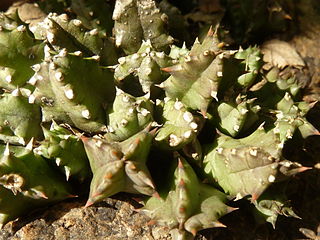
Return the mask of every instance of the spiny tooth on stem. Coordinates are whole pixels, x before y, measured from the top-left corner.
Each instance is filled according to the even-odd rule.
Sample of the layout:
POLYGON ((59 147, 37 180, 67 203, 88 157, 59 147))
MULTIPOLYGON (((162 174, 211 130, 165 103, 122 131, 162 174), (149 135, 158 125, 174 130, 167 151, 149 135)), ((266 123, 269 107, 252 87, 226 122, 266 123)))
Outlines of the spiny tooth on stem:
POLYGON ((240 194, 242 193, 237 193, 235 198, 234 201, 237 201, 242 199, 244 197, 240 194))
POLYGON ((239 209, 240 208, 236 208, 228 206, 226 207, 227 209, 227 213, 230 213, 239 209))
POLYGON ((190 230, 191 234, 195 237, 197 233, 197 229, 194 228, 190 230))
POLYGON ((182 162, 180 158, 178 158, 178 168, 180 169, 184 169, 183 163, 182 162))
POLYGON ((215 221, 214 223, 214 227, 219 227, 226 228, 227 226, 222 223, 218 221, 215 221))
POLYGON ((108 179, 109 180, 113 178, 113 174, 109 172, 110 173, 107 173, 104 177, 104 179, 108 179))
POLYGON ((85 205, 84 208, 86 208, 94 204, 95 203, 90 200, 88 200, 85 205))
POLYGON ((150 186, 151 188, 155 189, 155 186, 151 180, 152 179, 146 178, 148 177, 143 177, 142 179, 146 185, 150 186))

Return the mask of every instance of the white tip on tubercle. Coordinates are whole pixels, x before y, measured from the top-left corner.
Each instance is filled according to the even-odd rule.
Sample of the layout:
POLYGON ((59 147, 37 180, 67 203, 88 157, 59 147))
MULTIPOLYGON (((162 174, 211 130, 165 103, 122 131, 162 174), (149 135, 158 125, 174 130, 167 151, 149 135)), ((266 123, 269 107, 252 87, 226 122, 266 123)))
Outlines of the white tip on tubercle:
POLYGON ((25 145, 26 143, 24 139, 25 138, 20 137, 18 141, 20 144, 25 145))
POLYGON ((123 92, 123 90, 119 89, 121 88, 116 87, 116 95, 118 96, 122 94, 123 92))
POLYGON ((58 71, 55 73, 55 77, 57 81, 62 81, 63 80, 63 76, 62 72, 58 71))
POLYGON ((271 183, 273 183, 275 180, 276 179, 274 175, 270 175, 268 178, 268 181, 271 183))
POLYGON ((112 133, 115 132, 114 128, 111 126, 107 126, 108 132, 112 133))
POLYGON ((31 104, 33 104, 34 103, 36 98, 35 97, 32 93, 28 98, 28 102, 31 104))
POLYGON ((74 25, 79 27, 80 25, 81 27, 82 21, 81 20, 75 19, 74 18, 73 23, 74 25))
POLYGON ((28 143, 26 147, 27 150, 32 151, 33 147, 34 138, 32 137, 30 141, 28 143))
POLYGON ((49 31, 47 33, 47 38, 50 43, 52 43, 54 40, 54 34, 49 31))
POLYGON ((96 29, 93 29, 88 33, 93 36, 98 34, 98 29, 94 28, 96 29))
POLYGON ((68 89, 64 91, 66 97, 71 100, 72 99, 74 98, 74 93, 72 89, 68 89))
POLYGON ((41 67, 41 65, 40 64, 36 64, 30 67, 36 72, 40 71, 41 67))
POLYGON ((187 131, 182 135, 186 138, 190 138, 190 137, 192 133, 192 131, 190 130, 188 131, 187 131))
POLYGON ((14 90, 13 90, 11 94, 13 94, 11 95, 17 97, 20 96, 20 92, 21 93, 19 88, 18 88, 14 90))
POLYGON ((10 155, 9 144, 10 143, 7 143, 3 154, 5 156, 9 156, 10 155))
POLYGON ((160 105, 162 102, 160 99, 156 99, 156 106, 160 105))
POLYGON ((38 79, 37 80, 36 76, 32 76, 28 81, 29 84, 34 85, 35 85, 38 79))
POLYGON ((76 56, 82 56, 83 53, 80 51, 75 51, 73 54, 76 56))
POLYGON ((58 56, 62 57, 66 57, 68 53, 66 48, 62 48, 64 49, 61 49, 58 55, 58 56))
POLYGON ((193 122, 192 122, 188 125, 194 130, 196 130, 198 126, 197 123, 193 122))
POLYGON ((96 61, 99 61, 100 60, 100 56, 96 55, 95 55, 90 58, 96 61))
POLYGON ((178 101, 177 100, 174 104, 174 108, 177 110, 181 110, 184 106, 182 102, 178 101))
POLYGON ((23 25, 19 25, 16 29, 18 30, 16 31, 23 32, 26 30, 26 27, 23 25))
POLYGON ((60 166, 61 162, 61 158, 57 157, 55 161, 57 166, 60 166))
POLYGON ((12 83, 12 76, 11 75, 7 75, 5 78, 6 82, 10 83, 11 81, 12 83))
POLYGON ((193 116, 190 112, 186 112, 183 114, 183 118, 186 122, 191 123, 193 120, 193 116))
POLYGON ((50 131, 53 131, 57 125, 57 124, 53 119, 52 122, 50 126, 50 131))
POLYGON ((126 58, 124 57, 120 57, 118 60, 119 64, 124 64, 126 62, 126 58))
POLYGON ((81 113, 84 118, 89 119, 90 119, 91 115, 90 117, 90 113, 88 109, 84 110, 81 112, 81 113))
POLYGON ((69 179, 71 174, 70 167, 66 166, 64 166, 64 168, 67 182, 69 179))
POLYGON ((143 96, 145 97, 143 98, 150 99, 150 91, 148 92, 143 96))
POLYGON ((210 96, 211 94, 211 98, 212 96, 217 102, 218 100, 217 95, 217 91, 211 91, 210 96))
POLYGON ((143 116, 146 116, 151 112, 147 110, 148 109, 142 108, 141 111, 140 111, 143 116))

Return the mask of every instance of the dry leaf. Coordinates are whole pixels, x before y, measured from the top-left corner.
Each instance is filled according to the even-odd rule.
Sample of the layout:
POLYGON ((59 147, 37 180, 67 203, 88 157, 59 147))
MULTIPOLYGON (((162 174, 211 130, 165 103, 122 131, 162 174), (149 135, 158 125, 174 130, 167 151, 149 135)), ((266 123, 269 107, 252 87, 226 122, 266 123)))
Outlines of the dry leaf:
POLYGON ((261 51, 264 55, 263 60, 267 63, 267 67, 274 66, 278 67, 278 68, 282 69, 288 66, 291 66, 299 68, 304 67, 305 65, 304 61, 302 59, 293 47, 288 43, 280 40, 275 39, 266 42, 262 45, 261 50, 261 51))

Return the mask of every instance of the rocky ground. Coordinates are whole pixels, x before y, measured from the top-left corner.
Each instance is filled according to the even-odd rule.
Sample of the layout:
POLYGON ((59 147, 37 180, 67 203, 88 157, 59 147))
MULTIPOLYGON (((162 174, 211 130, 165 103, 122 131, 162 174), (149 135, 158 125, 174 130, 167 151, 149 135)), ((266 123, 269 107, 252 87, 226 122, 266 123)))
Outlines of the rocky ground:
MULTIPOLYGON (((60 203, 48 208, 38 210, 25 217, 4 226, 0 233, 0 240, 65 240, 69 239, 80 240, 123 240, 130 239, 153 240, 163 240, 170 239, 169 230, 155 225, 147 217, 135 210, 140 205, 130 197, 120 194, 114 198, 110 198, 101 203, 84 209, 85 199, 75 199, 60 203)), ((250 204, 245 202, 241 203, 241 211, 236 211, 220 220, 227 225, 229 229, 217 229, 204 231, 196 239, 235 240, 253 239, 274 240, 286 239, 291 240, 305 237, 298 231, 299 227, 305 227, 315 230, 320 220, 320 197, 315 194, 320 185, 319 178, 319 173, 312 173, 315 180, 314 186, 304 184, 309 176, 307 173, 297 177, 296 182, 300 181, 301 188, 308 197, 305 202, 297 202, 293 201, 293 205, 304 210, 297 213, 304 219, 287 220, 281 219, 277 230, 273 230, 271 224, 256 223, 257 218, 251 214, 247 214, 250 210, 250 204)), ((317 0, 298 1, 299 14, 296 21, 298 32, 288 40, 286 36, 279 36, 293 47, 301 57, 305 64, 304 69, 300 75, 301 80, 306 82, 305 100, 311 102, 319 99, 320 91, 320 15, 317 9, 313 7, 317 2, 317 0)), ((5 9, 12 1, 0 1, 0 8, 5 9)))
POLYGON ((150 220, 142 214, 138 213, 134 210, 134 206, 127 201, 109 198, 105 201, 92 207, 84 208, 85 200, 75 200, 58 204, 46 209, 40 210, 20 220, 7 224, 0 233, 0 240, 51 240, 55 239, 64 240, 86 240, 91 239, 100 240, 104 239, 117 240, 130 239, 153 240, 153 239, 162 240, 170 239, 168 229, 149 224, 150 220))

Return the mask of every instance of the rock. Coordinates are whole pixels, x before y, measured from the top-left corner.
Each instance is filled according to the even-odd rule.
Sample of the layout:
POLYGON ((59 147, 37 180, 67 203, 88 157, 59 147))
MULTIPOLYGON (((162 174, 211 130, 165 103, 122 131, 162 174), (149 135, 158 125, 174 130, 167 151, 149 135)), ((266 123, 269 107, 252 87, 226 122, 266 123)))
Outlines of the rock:
MULTIPOLYGON (((169 229, 152 224, 150 224, 150 219, 144 215, 139 213, 135 210, 134 206, 138 207, 138 203, 131 200, 126 197, 120 196, 122 200, 118 200, 114 198, 109 198, 102 202, 91 207, 84 208, 85 200, 75 200, 59 203, 49 208, 40 210, 22 218, 17 221, 6 224, 0 232, 0 240, 125 240, 129 239, 150 240, 171 240, 169 229)), ((205 237, 198 236, 196 240, 205 240, 205 237)))

